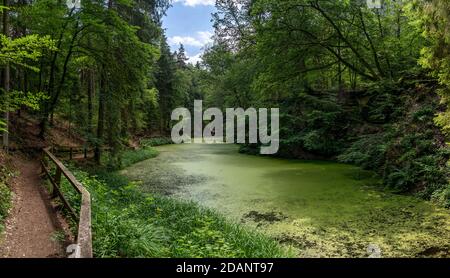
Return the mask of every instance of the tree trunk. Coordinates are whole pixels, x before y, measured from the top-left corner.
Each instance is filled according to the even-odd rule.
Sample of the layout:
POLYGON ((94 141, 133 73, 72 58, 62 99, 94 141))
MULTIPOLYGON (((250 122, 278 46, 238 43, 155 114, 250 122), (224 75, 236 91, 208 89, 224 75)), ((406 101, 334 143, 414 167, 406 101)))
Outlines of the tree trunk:
MULTIPOLYGON (((344 87, 342 75, 342 64, 341 59, 338 59, 338 91, 339 89, 338 96, 338 101, 341 103, 343 103, 345 99, 344 92, 344 87)), ((341 41, 339 38, 338 43, 338 54, 342 59, 341 50, 341 41)))
POLYGON ((101 161, 101 147, 103 138, 104 128, 104 122, 105 100, 105 88, 106 90, 105 82, 105 78, 103 74, 102 73, 100 84, 99 102, 98 113, 97 134, 97 139, 95 145, 95 152, 94 156, 96 163, 100 165, 101 161))
MULTIPOLYGON (((3 80, 3 88, 4 90, 6 103, 5 112, 4 119, 5 117, 5 132, 3 132, 3 147, 8 153, 9 145, 9 132, 8 134, 9 126, 9 118, 8 95, 10 88, 10 67, 8 62, 5 66, 3 80)), ((4 8, 3 12, 3 34, 7 37, 9 37, 9 18, 8 10, 4 8)), ((8 0, 3 0, 3 5, 4 7, 8 7, 9 5, 8 0)))
MULTIPOLYGON (((41 129, 39 135, 42 138, 44 138, 47 126, 49 114, 52 112, 51 104, 52 106, 55 104, 50 103, 55 101, 55 95, 54 97, 55 87, 55 77, 57 66, 57 61, 59 52, 54 50, 51 63, 49 77, 48 88, 48 94, 50 98, 50 101, 44 101, 44 109, 41 121, 39 125, 41 129)), ((63 41, 64 33, 66 30, 70 21, 71 20, 66 20, 60 34, 57 45, 56 49, 61 49, 63 41)), ((75 39, 79 32, 76 32, 73 37, 68 56, 66 56, 66 60, 68 63, 67 59, 70 58, 73 45, 75 39)), ((72 15, 74 9, 72 9, 68 16, 69 19, 72 15)), ((62 77, 62 83, 64 80, 65 76, 62 77)), ((57 96, 56 99, 57 102, 57 96)))
POLYGON ((92 135, 93 111, 93 104, 92 100, 94 96, 95 87, 94 78, 95 80, 94 74, 94 70, 89 68, 88 73, 88 78, 87 76, 88 82, 87 88, 88 106, 88 133, 92 135))

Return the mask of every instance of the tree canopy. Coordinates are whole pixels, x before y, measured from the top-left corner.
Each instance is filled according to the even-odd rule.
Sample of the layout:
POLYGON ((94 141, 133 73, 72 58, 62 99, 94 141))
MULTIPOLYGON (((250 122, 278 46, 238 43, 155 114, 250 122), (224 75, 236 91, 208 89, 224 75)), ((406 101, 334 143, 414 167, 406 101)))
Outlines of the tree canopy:
MULTIPOLYGON (((103 147, 110 147, 108 163, 113 167, 121 164, 121 151, 135 138, 146 136, 168 136, 173 125, 170 119, 172 109, 182 106, 192 110, 194 100, 204 100, 205 105, 217 107, 279 107, 281 111, 281 150, 278 155, 299 158, 337 159, 377 171, 383 178, 385 184, 400 191, 422 190, 429 199, 434 192, 446 195, 448 173, 445 165, 448 154, 445 143, 450 129, 449 89, 450 85, 449 26, 449 3, 445 0, 384 1, 380 8, 370 8, 364 0, 216 0, 216 12, 212 17, 215 30, 214 42, 206 47, 201 63, 194 65, 190 63, 183 45, 175 52, 170 49, 161 22, 171 2, 167 0, 135 0, 81 1, 81 8, 69 8, 63 0, 3 0, 3 33, 0 37, 0 65, 3 69, 0 110, 15 112, 28 106, 39 111, 29 111, 40 123, 40 137, 45 138, 48 128, 57 120, 70 122, 96 152, 96 163, 102 163, 103 147)), ((259 145, 247 144, 241 147, 243 152, 253 152, 259 145)), ((7 129, 6 118, 0 122, 2 129, 7 129)))

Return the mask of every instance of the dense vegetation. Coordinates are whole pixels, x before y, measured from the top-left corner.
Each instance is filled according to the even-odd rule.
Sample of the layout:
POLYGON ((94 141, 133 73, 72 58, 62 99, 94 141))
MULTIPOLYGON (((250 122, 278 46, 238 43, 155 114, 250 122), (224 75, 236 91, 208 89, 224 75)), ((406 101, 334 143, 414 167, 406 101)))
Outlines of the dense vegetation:
MULTIPOLYGON (((130 181, 116 172, 112 173, 108 170, 84 165, 84 171, 74 165, 72 169, 78 180, 86 186, 91 194, 93 202, 92 208, 93 246, 95 257, 109 258, 120 257, 128 258, 132 257, 159 258, 163 257, 180 258, 218 258, 222 257, 233 258, 239 257, 250 258, 285 257, 290 255, 289 251, 283 248, 275 241, 255 231, 241 227, 239 224, 228 221, 223 217, 210 210, 202 208, 193 203, 184 202, 165 197, 142 193, 139 189, 139 184, 130 181)), ((65 180, 62 185, 63 190, 75 208, 79 210, 80 200, 79 196, 65 180)), ((137 158, 140 151, 134 151, 137 158)))
MULTIPOLYGON (((127 167, 139 162, 156 157, 159 153, 154 149, 147 146, 141 146, 143 147, 138 150, 127 150, 123 151, 119 157, 121 166, 119 167, 115 164, 110 164, 109 161, 110 161, 106 155, 104 157, 105 162, 103 164, 107 166, 105 167, 109 170, 113 170, 112 171, 120 169, 122 167, 127 167)), ((109 156, 113 155, 110 151, 109 156)))
MULTIPOLYGON (((2 69, 0 103, 0 111, 6 115, 0 122, 5 149, 18 137, 8 131, 10 114, 19 118, 23 110, 38 120, 42 139, 56 120, 70 122, 90 147, 95 147, 95 164, 107 166, 109 172, 156 155, 150 146, 169 143, 163 139, 139 140, 143 138, 170 135, 172 110, 180 105, 192 109, 194 99, 204 99, 205 106, 226 107, 279 107, 281 112, 281 149, 278 155, 283 157, 333 159, 358 165, 379 173, 386 187, 400 193, 415 193, 449 208, 450 204, 449 168, 447 164, 450 153, 447 142, 450 131, 450 23, 448 0, 415 0, 407 1, 385 0, 381 9, 370 9, 364 0, 216 0, 217 13, 213 16, 215 31, 214 43, 207 48, 201 64, 189 65, 183 45, 172 54, 161 26, 162 18, 170 5, 170 0, 103 0, 81 1, 81 8, 67 8, 66 1, 48 0, 3 0, 1 6, 0 65, 2 69), (137 152, 125 151, 136 139, 147 148, 137 152)), ((251 235, 211 212, 163 198, 140 195, 132 184, 94 178, 80 171, 78 177, 94 194, 95 251, 97 256, 277 256, 281 253, 273 243, 257 235, 251 235), (121 242, 122 237, 133 239, 121 242)), ((242 147, 242 152, 253 152, 260 146, 248 145, 242 147)), ((0 220, 7 208, 0 207, 0 220)))
MULTIPOLYGON (((381 9, 369 9, 365 1, 235 1, 219 0, 216 5, 219 11, 214 15, 216 31, 215 43, 203 55, 206 77, 205 98, 214 105, 221 107, 279 107, 282 114, 281 149, 278 155, 299 158, 336 159, 376 171, 381 175, 385 186, 398 192, 420 192, 421 196, 438 201, 442 205, 449 206, 448 166, 449 153, 446 143, 446 127, 448 123, 446 94, 448 83, 448 16, 445 1, 384 1, 381 9), (419 62, 433 71, 429 72, 420 67, 419 62)), ((243 152, 256 153, 254 144, 242 148, 243 152)))
POLYGON ((11 198, 12 192, 8 185, 9 180, 12 175, 9 165, 7 164, 8 160, 5 156, 1 150, 0 153, 0 233, 2 233, 4 229, 4 221, 9 211, 11 204, 11 198))

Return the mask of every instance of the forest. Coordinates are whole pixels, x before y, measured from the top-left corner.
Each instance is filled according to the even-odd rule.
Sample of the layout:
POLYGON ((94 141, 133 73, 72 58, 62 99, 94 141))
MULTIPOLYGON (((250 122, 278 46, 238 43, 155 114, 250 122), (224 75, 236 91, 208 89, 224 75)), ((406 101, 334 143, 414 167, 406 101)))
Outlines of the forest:
MULTIPOLYGON (((280 108, 280 150, 272 159, 307 161, 320 161, 358 167, 358 173, 377 180, 375 191, 397 198, 430 204, 447 215, 450 207, 449 159, 450 113, 450 2, 446 0, 383 0, 378 8, 369 7, 367 0, 216 0, 211 20, 214 30, 213 42, 205 46, 201 61, 191 64, 182 43, 177 51, 172 51, 162 21, 174 2, 167 0, 82 0, 73 7, 65 0, 2 0, 0 7, 2 18, 0 40, 1 91, 0 102, 3 157, 14 155, 15 150, 60 146, 75 140, 80 147, 92 149, 92 160, 81 162, 69 162, 69 167, 91 192, 94 201, 93 212, 94 257, 297 257, 297 249, 307 248, 297 238, 254 232, 225 218, 218 212, 190 203, 174 201, 170 194, 142 193, 137 177, 126 178, 120 173, 138 162, 157 157, 171 141, 172 111, 180 106, 193 111, 195 100, 202 100, 204 107, 276 108, 280 108), (54 137, 53 131, 62 128, 65 138, 54 137), (294 244, 294 251, 285 246, 294 244)), ((433 234, 429 248, 424 251, 408 251, 387 247, 392 256, 450 256, 449 233, 446 229, 443 244, 433 242, 440 236, 433 234), (436 252, 429 254, 425 252, 437 247, 432 244, 441 244, 436 252)), ((6 160, 0 158, 0 222, 6 218, 11 206, 6 160)), ((164 193, 191 180, 175 171, 161 180, 164 193)), ((248 143, 238 145, 236 151, 247 157, 259 156, 263 145, 248 143)), ((348 246, 345 252, 332 250, 322 256, 364 256, 366 251, 354 251, 348 246)), ((284 215, 248 212, 247 216, 259 223, 259 218, 284 219, 284 215)), ((78 210, 80 202, 69 192, 69 200, 78 210)), ((386 219, 398 219, 393 207, 386 219)))

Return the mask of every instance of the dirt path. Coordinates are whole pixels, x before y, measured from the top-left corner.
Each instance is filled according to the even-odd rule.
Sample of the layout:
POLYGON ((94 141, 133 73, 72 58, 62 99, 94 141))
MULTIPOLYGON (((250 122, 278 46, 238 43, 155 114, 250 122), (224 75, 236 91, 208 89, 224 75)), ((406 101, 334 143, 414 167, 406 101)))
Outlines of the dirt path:
POLYGON ((59 240, 61 233, 56 220, 57 218, 50 204, 48 195, 41 185, 41 180, 39 174, 40 168, 38 162, 18 157, 15 163, 18 171, 20 172, 13 182, 13 188, 14 194, 12 211, 6 222, 6 232, 0 244, 0 257, 21 258, 36 258, 61 257, 64 255, 62 245, 59 240))

